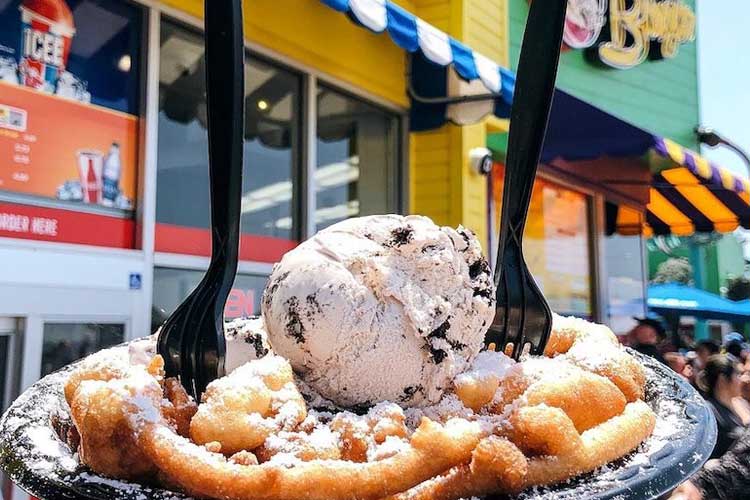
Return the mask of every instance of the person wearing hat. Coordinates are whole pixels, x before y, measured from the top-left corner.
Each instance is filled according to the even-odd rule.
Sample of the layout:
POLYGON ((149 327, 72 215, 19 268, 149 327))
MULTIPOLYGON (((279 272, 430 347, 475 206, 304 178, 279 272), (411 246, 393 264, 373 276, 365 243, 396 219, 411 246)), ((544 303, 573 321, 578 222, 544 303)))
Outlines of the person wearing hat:
POLYGON ((732 355, 738 360, 743 363, 746 361, 746 357, 745 353, 747 349, 747 344, 745 343, 745 339, 743 335, 737 332, 731 332, 725 337, 724 348, 727 353, 732 355))
POLYGON ((629 332, 630 342, 630 347, 643 354, 654 358, 664 364, 667 364, 664 358, 658 349, 659 339, 666 337, 666 330, 660 321, 652 318, 633 318, 639 323, 629 332))
POLYGON ((695 365, 696 370, 701 370, 705 367, 708 360, 711 356, 720 353, 720 347, 718 343, 711 339, 706 339, 699 341, 695 347, 696 358, 695 365))

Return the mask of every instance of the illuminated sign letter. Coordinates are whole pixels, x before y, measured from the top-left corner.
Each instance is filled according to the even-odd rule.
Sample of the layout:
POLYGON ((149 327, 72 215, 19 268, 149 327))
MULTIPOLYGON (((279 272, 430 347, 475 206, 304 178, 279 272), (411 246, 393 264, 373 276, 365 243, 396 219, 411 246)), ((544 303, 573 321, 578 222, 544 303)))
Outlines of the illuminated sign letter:
POLYGON ((647 33, 642 28, 643 19, 642 10, 642 0, 634 0, 630 9, 626 9, 626 0, 612 0, 610 4, 610 21, 611 41, 601 44, 599 48, 599 56, 604 63, 617 68, 628 68, 636 66, 646 60, 650 43, 647 33), (628 33, 634 38, 631 46, 626 46, 626 42, 628 33))

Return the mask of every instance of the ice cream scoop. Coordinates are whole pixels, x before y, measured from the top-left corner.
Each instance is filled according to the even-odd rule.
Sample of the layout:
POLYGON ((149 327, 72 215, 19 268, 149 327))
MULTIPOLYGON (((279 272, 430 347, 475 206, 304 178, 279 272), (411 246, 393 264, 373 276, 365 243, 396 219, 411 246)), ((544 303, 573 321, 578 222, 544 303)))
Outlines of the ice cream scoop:
POLYGON ((287 358, 304 381, 326 398, 344 407, 357 408, 388 400, 407 406, 420 406, 438 401, 455 376, 465 370, 481 350, 486 329, 494 316, 494 287, 489 268, 475 235, 464 228, 439 227, 426 217, 416 216, 382 215, 350 219, 326 228, 285 255, 274 268, 263 296, 262 309, 270 342, 275 352, 287 358))

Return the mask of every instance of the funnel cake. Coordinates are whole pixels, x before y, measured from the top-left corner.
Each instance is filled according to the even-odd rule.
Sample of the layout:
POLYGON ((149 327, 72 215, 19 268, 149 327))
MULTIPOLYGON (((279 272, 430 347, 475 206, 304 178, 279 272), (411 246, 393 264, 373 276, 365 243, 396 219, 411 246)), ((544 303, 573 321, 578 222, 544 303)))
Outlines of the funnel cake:
POLYGON ((79 437, 79 459, 94 471, 115 478, 158 484, 202 498, 263 500, 456 499, 500 493, 516 493, 533 486, 553 484, 597 468, 636 449, 654 428, 655 414, 642 400, 645 378, 641 365, 618 345, 610 330, 584 321, 556 316, 546 355, 514 361, 499 353, 483 351, 466 371, 458 375, 436 404, 412 408, 384 401, 356 414, 323 399, 295 376, 289 362, 269 349, 265 356, 252 360, 210 385, 200 405, 189 400, 175 380, 166 379, 152 339, 137 357, 122 350, 103 351, 85 360, 69 379, 64 390, 79 437))

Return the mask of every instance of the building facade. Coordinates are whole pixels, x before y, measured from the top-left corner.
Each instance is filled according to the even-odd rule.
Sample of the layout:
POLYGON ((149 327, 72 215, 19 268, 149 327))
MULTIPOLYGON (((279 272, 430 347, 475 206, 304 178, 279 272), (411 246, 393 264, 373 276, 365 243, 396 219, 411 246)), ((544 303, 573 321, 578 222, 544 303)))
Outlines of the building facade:
MULTIPOLYGON (((603 133, 590 129, 581 134, 573 132, 566 135, 568 151, 583 158, 597 141, 607 141, 612 144, 594 159, 566 162, 557 157, 541 165, 538 184, 534 192, 525 242, 530 266, 554 309, 608 323, 618 334, 626 334, 635 323, 632 316, 643 316, 648 275, 643 226, 652 196, 652 173, 675 166, 652 154, 630 156, 618 150, 618 126, 602 122, 603 133), (634 225, 632 230, 612 227, 612 213, 626 213, 634 225)), ((699 121, 696 43, 694 39, 695 4, 692 0, 681 2, 582 1, 569 2, 557 83, 558 88, 624 122, 657 136, 668 137, 683 147, 694 150, 698 147, 693 130, 699 121)), ((513 70, 517 67, 529 4, 529 0, 509 0, 509 62, 513 70)), ((555 107, 548 136, 590 118, 574 109, 561 123, 554 121, 555 107)), ((507 133, 490 134, 488 145, 502 163, 507 145, 507 133)), ((493 213, 497 213, 503 191, 497 187, 493 190, 493 213)), ((503 173, 499 165, 497 178, 503 173)))
MULTIPOLYGON (((209 232, 206 114, 201 1, 101 0, 8 0, 0 3, 0 374, 0 406, 5 407, 22 390, 42 376, 94 350, 151 333, 199 281, 208 264, 209 232)), ((467 150, 485 144, 488 130, 504 130, 505 124, 493 118, 467 128, 451 125, 430 133, 409 134, 406 54, 386 37, 368 32, 317 0, 254 0, 244 5, 247 54, 245 156, 239 272, 226 309, 227 318, 256 314, 267 275, 282 254, 318 230, 347 217, 383 212, 424 213, 442 224, 465 224, 488 242, 486 179, 470 169, 467 150)), ((480 50, 499 64, 507 63, 507 6, 504 0, 398 1, 399 5, 480 50)))
MULTIPOLYGON (((202 2, 198 0, 7 0, 0 5, 0 272, 1 359, 6 376, 2 404, 42 375, 94 349, 152 332, 200 280, 209 260, 209 221, 204 65, 201 31, 202 2)), ((488 147, 501 159, 508 122, 491 115, 471 125, 448 124, 426 132, 409 132, 408 54, 386 37, 371 33, 315 0, 255 0, 244 5, 247 54, 245 152, 241 263, 226 311, 228 318, 256 314, 264 283, 275 260, 316 231, 346 217, 383 212, 418 213, 432 217, 438 224, 465 225, 476 232, 491 257, 502 188, 501 161, 490 180, 472 168, 471 150, 488 147)), ((642 237, 607 230, 612 205, 639 221, 645 212, 652 161, 612 159, 583 162, 546 162, 533 198, 526 244, 532 268, 555 310, 611 323, 619 332, 628 329, 630 316, 642 313, 645 269, 642 237), (612 179, 636 179, 641 185, 613 187, 612 179)), ((665 57, 642 60, 629 69, 616 69, 591 60, 591 49, 566 49, 562 56, 558 87, 634 124, 694 147, 690 131, 698 120, 694 43, 685 38, 665 57)), ((525 0, 399 0, 397 4, 502 66, 515 68, 528 5, 525 0)), ((572 2, 573 11, 591 2, 572 2)))
MULTIPOLYGON (((205 88, 201 0, 0 0, 0 375, 0 409, 40 377, 92 351, 153 332, 204 275, 210 251, 205 88)), ((491 115, 464 125, 450 123, 430 131, 410 132, 410 57, 387 37, 369 32, 318 0, 254 0, 245 2, 246 72, 243 189, 239 272, 224 313, 230 318, 257 314, 261 292, 273 265, 284 253, 320 229, 351 216, 390 212, 424 214, 445 225, 464 225, 476 232, 491 258, 496 238, 508 121, 491 115), (473 168, 472 151, 488 147, 497 161, 490 177, 473 168)), ((627 331, 633 315, 643 315, 646 274, 641 226, 647 210, 651 172, 660 163, 651 157, 545 161, 534 193, 526 236, 526 251, 531 267, 555 310, 609 323, 619 333, 627 331), (612 214, 619 220, 630 218, 634 231, 613 231, 612 214)), ((597 31, 579 40, 569 34, 561 62, 558 87, 614 116, 689 147, 695 147, 691 131, 698 121, 695 49, 691 37, 678 32, 665 49, 649 41, 633 57, 633 41, 625 38, 612 56, 622 69, 591 59, 610 18, 627 9, 622 0, 613 0, 597 31)), ((526 0, 399 0, 394 3, 505 68, 516 67, 528 4, 526 0)), ((607 2, 575 1, 569 5, 575 11, 607 2)), ((476 90, 448 82, 451 94, 476 90)), ((693 11, 692 1, 671 3, 693 11)))

